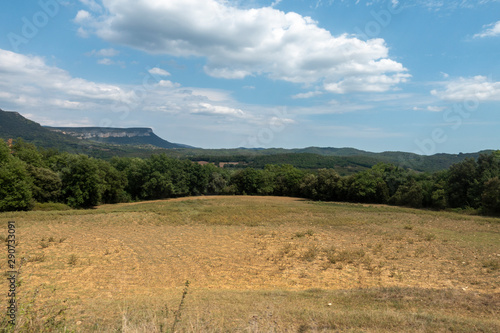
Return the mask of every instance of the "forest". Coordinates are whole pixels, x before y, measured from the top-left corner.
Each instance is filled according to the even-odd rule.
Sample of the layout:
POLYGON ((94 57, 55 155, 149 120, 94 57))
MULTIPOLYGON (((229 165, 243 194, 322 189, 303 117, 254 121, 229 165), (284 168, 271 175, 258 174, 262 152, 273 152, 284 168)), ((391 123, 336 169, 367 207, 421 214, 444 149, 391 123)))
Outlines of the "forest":
POLYGON ((232 168, 220 168, 212 164, 200 165, 189 160, 169 157, 165 154, 156 154, 147 158, 115 157, 108 161, 83 155, 39 148, 20 139, 10 144, 0 139, 0 211, 13 211, 39 209, 52 206, 78 208, 89 208, 102 204, 203 195, 236 195, 289 196, 321 201, 340 201, 358 203, 387 204, 417 208, 470 210, 476 213, 494 215, 500 214, 500 151, 480 155, 477 159, 469 158, 453 165, 449 169, 432 173, 423 173, 386 163, 379 163, 369 169, 347 176, 341 176, 335 170, 327 168, 313 169, 303 169, 284 164, 267 164, 260 167, 232 168))

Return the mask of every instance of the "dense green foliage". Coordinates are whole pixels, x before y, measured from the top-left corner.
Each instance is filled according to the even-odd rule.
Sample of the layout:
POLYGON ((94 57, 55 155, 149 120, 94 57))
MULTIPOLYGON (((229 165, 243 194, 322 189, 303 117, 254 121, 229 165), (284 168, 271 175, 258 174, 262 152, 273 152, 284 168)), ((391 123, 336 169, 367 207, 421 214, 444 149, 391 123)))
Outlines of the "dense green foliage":
POLYGON ((26 169, 26 164, 18 158, 11 156, 9 149, 2 140, 0 143, 0 211, 26 210, 31 207, 32 193, 30 183, 30 178, 26 169))
MULTIPOLYGON (((477 159, 469 158, 453 165, 447 170, 434 173, 421 173, 386 163, 379 163, 368 169, 346 176, 341 176, 332 168, 297 168, 288 164, 280 164, 274 155, 266 160, 270 163, 261 168, 248 167, 242 168, 219 168, 212 164, 201 165, 186 159, 173 158, 161 153, 147 158, 115 157, 109 161, 98 159, 81 154, 62 153, 37 149, 34 145, 18 140, 10 147, 0 139, 0 211, 31 209, 37 203, 63 203, 75 208, 90 207, 105 203, 127 202, 134 200, 150 200, 184 196, 229 194, 293 196, 325 201, 346 201, 364 203, 382 203, 420 208, 433 208, 437 209, 452 208, 472 209, 491 214, 500 214, 500 151, 481 155, 477 159)), ((304 158, 303 163, 307 163, 307 154, 297 154, 297 159, 304 158)))

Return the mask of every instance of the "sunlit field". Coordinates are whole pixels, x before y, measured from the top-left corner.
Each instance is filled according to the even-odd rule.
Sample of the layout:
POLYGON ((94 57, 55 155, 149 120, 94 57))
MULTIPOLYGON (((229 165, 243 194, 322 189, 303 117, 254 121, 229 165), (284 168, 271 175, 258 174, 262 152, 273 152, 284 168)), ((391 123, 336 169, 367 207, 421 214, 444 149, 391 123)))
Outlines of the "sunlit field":
MULTIPOLYGON (((17 331, 136 332, 212 332, 447 332, 500 332, 500 219, 384 206, 315 202, 292 198, 235 197, 202 197, 102 206, 92 210, 0 213, 4 240, 7 234, 7 221, 16 220, 17 259, 23 258, 17 291, 19 304, 17 331)), ((8 261, 4 259, 1 267, 6 273, 8 261)), ((6 308, 7 280, 3 284, 6 308)))

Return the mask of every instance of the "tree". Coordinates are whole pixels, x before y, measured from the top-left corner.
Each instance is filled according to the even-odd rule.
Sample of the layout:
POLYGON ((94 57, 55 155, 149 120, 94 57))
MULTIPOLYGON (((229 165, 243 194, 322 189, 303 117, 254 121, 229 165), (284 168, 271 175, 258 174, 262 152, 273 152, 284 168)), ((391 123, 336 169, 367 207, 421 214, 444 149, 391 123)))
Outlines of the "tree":
POLYGON ((200 195, 206 193, 209 182, 210 174, 214 171, 215 165, 210 164, 203 166, 192 162, 188 160, 182 161, 182 163, 187 182, 187 187, 188 191, 183 195, 200 195))
POLYGON ((371 168, 380 175, 386 184, 388 189, 388 196, 391 197, 396 193, 399 187, 407 182, 410 175, 408 171, 400 167, 391 164, 383 163, 379 163, 371 168))
POLYGON ((500 177, 494 177, 487 181, 484 186, 484 190, 481 197, 483 205, 486 211, 492 213, 496 213, 496 214, 500 213, 500 177))
POLYGON ((102 181, 99 174, 98 164, 96 160, 85 155, 66 155, 66 165, 61 169, 62 189, 62 195, 69 206, 76 208, 86 208, 98 205, 101 201, 103 190, 102 181))
POLYGON ((227 187, 230 177, 229 173, 225 170, 217 167, 211 164, 205 166, 206 171, 209 175, 208 179, 208 183, 206 193, 211 194, 219 194, 224 193, 227 187))
POLYGON ((316 187, 317 199, 325 201, 335 201, 344 199, 341 194, 341 188, 342 190, 341 182, 341 178, 335 170, 331 169, 319 169, 318 172, 316 182, 316 187))
POLYGON ((125 202, 130 201, 130 195, 126 194, 125 188, 127 185, 127 179, 124 172, 119 171, 108 162, 101 160, 97 160, 100 182, 101 180, 102 189, 101 187, 102 192, 101 199, 102 203, 111 203, 125 202))
POLYGON ((30 210, 32 206, 32 202, 31 181, 27 172, 25 163, 10 154, 10 150, 4 141, 0 139, 0 211, 30 210))
POLYGON ((257 170, 252 168, 245 168, 234 173, 231 178, 230 185, 234 185, 238 194, 242 194, 253 195, 258 194, 263 195, 272 194, 273 190, 271 179, 270 172, 265 173, 261 170, 257 170))
POLYGON ((423 204, 424 195, 422 186, 418 183, 413 178, 408 181, 410 182, 400 186, 393 197, 391 197, 390 202, 397 205, 418 208, 422 208, 423 204))
POLYGON ((386 184, 383 179, 381 174, 376 170, 367 170, 350 177, 347 182, 348 190, 348 199, 355 202, 378 203, 387 203, 389 196, 389 191, 386 184))
POLYGON ((44 203, 45 202, 56 202, 61 199, 62 182, 58 174, 50 169, 38 167, 29 166, 28 170, 33 182, 32 190, 34 199, 38 202, 44 203))
POLYGON ((302 180, 304 176, 304 172, 296 168, 291 165, 286 164, 282 165, 270 165, 266 165, 264 171, 268 173, 268 175, 271 179, 270 180, 273 184, 273 194, 281 196, 300 196, 300 185, 302 180))
POLYGON ((30 143, 28 143, 23 140, 19 138, 15 142, 12 147, 13 155, 29 165, 35 167, 45 167, 45 164, 43 160, 43 156, 38 150, 36 146, 30 143))
POLYGON ((446 187, 447 197, 447 201, 450 207, 463 207, 461 208, 470 207, 477 208, 478 206, 477 200, 479 199, 474 193, 478 183, 477 178, 477 164, 475 160, 471 158, 468 158, 461 162, 451 166, 448 172, 448 177, 446 187))
POLYGON ((319 200, 319 198, 317 188, 318 177, 314 174, 310 173, 305 175, 301 182, 300 186, 301 196, 311 199, 315 200, 319 200))
POLYGON ((138 158, 121 158, 118 160, 113 160, 112 163, 118 170, 124 172, 126 176, 127 180, 127 184, 125 188, 126 192, 130 195, 133 200, 146 199, 148 196, 144 188, 144 185, 147 180, 148 176, 150 172, 149 167, 146 161, 142 159, 138 158))

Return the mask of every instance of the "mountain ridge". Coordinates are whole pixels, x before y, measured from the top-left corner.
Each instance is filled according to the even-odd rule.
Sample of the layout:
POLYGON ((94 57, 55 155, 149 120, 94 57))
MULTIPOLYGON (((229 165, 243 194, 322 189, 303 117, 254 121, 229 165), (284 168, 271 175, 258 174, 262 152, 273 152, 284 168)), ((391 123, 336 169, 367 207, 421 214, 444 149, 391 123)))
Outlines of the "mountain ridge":
POLYGON ((72 152, 85 151, 95 149, 99 150, 106 149, 105 147, 100 147, 99 144, 110 145, 150 146, 169 149, 182 148, 193 148, 187 145, 172 143, 161 138, 156 135, 151 128, 132 128, 132 132, 136 132, 137 135, 133 135, 127 136, 126 133, 131 131, 125 128, 120 129, 116 128, 90 127, 54 127, 44 126, 23 116, 19 112, 13 111, 6 111, 0 108, 0 138, 7 140, 21 138, 26 141, 44 148, 52 148, 72 152), (104 135, 104 133, 119 132, 125 134, 120 136, 104 135), (148 135, 140 135, 141 132, 148 135))
POLYGON ((43 126, 26 118, 14 111, 5 111, 0 108, 0 138, 7 140, 21 138, 40 147, 47 148, 52 148, 73 153, 83 153, 96 157, 108 159, 114 156, 147 157, 154 153, 165 153, 173 157, 190 159, 194 161, 208 161, 216 163, 240 161, 249 166, 260 167, 266 164, 290 164, 297 167, 317 169, 322 168, 336 168, 342 172, 359 171, 369 168, 378 163, 388 163, 424 172, 432 172, 447 169, 453 164, 460 162, 467 158, 477 158, 480 154, 493 152, 488 150, 471 153, 450 154, 442 153, 428 156, 405 152, 389 151, 378 153, 361 150, 354 148, 312 147, 289 149, 279 148, 257 149, 240 148, 230 149, 208 149, 194 148, 186 145, 171 143, 157 136, 151 128, 144 127, 126 128, 98 127, 53 127, 43 126))
POLYGON ((152 128, 142 127, 125 128, 105 127, 57 127, 43 126, 51 131, 60 133, 74 137, 81 140, 90 140, 105 143, 124 145, 152 145, 156 147, 168 149, 187 148, 195 148, 190 146, 181 144, 173 143, 163 139, 155 134, 152 128))

